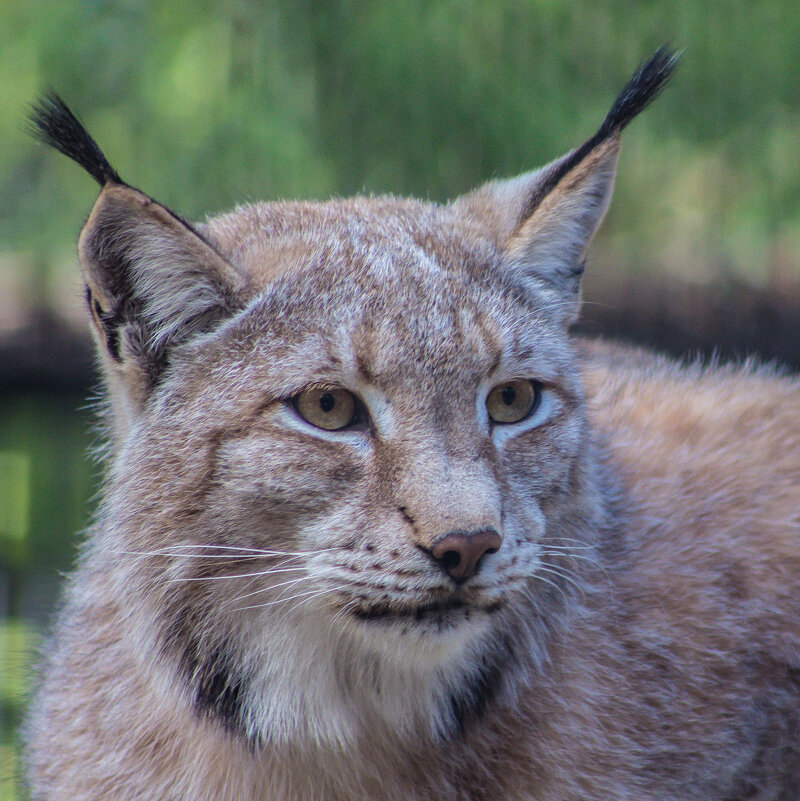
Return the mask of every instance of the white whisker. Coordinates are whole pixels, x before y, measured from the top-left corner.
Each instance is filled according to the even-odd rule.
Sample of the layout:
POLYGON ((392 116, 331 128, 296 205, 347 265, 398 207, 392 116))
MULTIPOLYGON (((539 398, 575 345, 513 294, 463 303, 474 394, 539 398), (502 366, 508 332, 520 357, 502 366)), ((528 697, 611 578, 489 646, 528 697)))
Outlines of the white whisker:
MULTIPOLYGON (((351 606, 353 606, 357 603, 356 599, 352 599, 343 606, 332 618, 329 625, 328 636, 330 635, 334 625, 338 623, 339 620, 343 618, 351 606)), ((339 627, 335 641, 337 645, 343 633, 343 629, 339 627)))
POLYGON ((171 550, 184 549, 200 549, 234 551, 253 553, 257 555, 303 556, 310 556, 315 554, 340 550, 340 547, 333 547, 316 549, 304 551, 280 551, 272 549, 260 549, 229 545, 197 544, 174 544, 166 547, 171 550))
POLYGON ((540 573, 536 573, 531 577, 552 587, 563 595, 565 602, 569 602, 569 595, 564 587, 544 577, 540 573))
POLYGON ((262 587, 250 592, 238 595, 234 599, 230 599, 229 603, 237 602, 253 596, 286 586, 295 586, 303 581, 312 579, 314 577, 310 575, 305 575, 288 581, 262 587))
POLYGON ((567 558, 571 558, 589 560, 597 558, 592 556, 591 551, 589 554, 581 553, 576 549, 567 547, 563 548, 547 546, 543 546, 539 551, 539 555, 550 555, 567 558))
POLYGON ((167 556, 176 558, 189 557, 201 558, 215 556, 223 556, 227 558, 281 557, 300 558, 314 556, 318 554, 341 550, 337 548, 328 548, 304 551, 282 551, 271 549, 255 549, 224 545, 180 544, 174 544, 152 551, 134 551, 120 550, 115 552, 123 555, 146 556, 167 556), (206 554, 202 551, 212 551, 212 554, 206 554), (187 553, 187 551, 196 551, 200 553, 187 553))
MULTIPOLYGON (((168 550, 148 552, 134 552, 130 551, 116 552, 120 554, 147 557, 163 557, 177 559, 200 559, 208 561, 215 559, 221 563, 239 560, 253 560, 260 557, 253 555, 233 554, 222 554, 218 553, 210 554, 174 553, 168 550)), ((303 557, 295 556, 288 556, 285 561, 294 561, 303 557)), ((268 556, 274 559, 278 554, 268 556)), ((262 553, 262 558, 267 558, 262 553)))
MULTIPOLYGON (((343 584, 332 587, 321 588, 317 597, 324 595, 330 595, 336 592, 347 588, 347 584, 343 584)), ((287 614, 291 614, 304 604, 314 600, 314 598, 307 598, 307 599, 299 602, 293 606, 288 610, 287 614)))
POLYGON ((555 547, 567 547, 579 549, 594 549, 595 546, 582 540, 570 538, 554 537, 547 536, 538 544, 542 547, 549 547, 551 543, 561 542, 566 543, 573 543, 573 545, 567 546, 552 546, 555 547))
MULTIPOLYGON (((280 604, 284 604, 295 599, 310 596, 318 597, 327 593, 346 588, 346 585, 341 585, 336 587, 327 589, 323 588, 317 588, 285 598, 276 599, 272 601, 265 602, 261 604, 239 607, 230 611, 242 611, 250 609, 254 609, 263 608, 280 604)), ((294 611, 299 605, 295 605, 290 611, 294 611)))
MULTIPOLYGON (((540 553, 541 557, 551 556, 565 558, 572 560, 579 560, 590 565, 599 570, 608 578, 608 570, 599 557, 599 555, 591 556, 569 552, 552 552, 545 550, 540 553)), ((552 565, 552 562, 543 561, 542 563, 546 565, 552 565)), ((565 565, 554 565, 559 568, 566 569, 565 565)))
POLYGON ((540 565, 539 570, 558 577, 569 583, 577 590, 580 592, 585 592, 585 586, 578 582, 575 577, 570 574, 565 570, 561 569, 561 570, 551 565, 544 565, 540 565))
POLYGON ((170 583, 197 582, 214 581, 230 579, 235 579, 270 576, 278 573, 299 572, 307 572, 306 567, 274 567, 269 569, 250 573, 201 577, 182 577, 166 579, 170 583))

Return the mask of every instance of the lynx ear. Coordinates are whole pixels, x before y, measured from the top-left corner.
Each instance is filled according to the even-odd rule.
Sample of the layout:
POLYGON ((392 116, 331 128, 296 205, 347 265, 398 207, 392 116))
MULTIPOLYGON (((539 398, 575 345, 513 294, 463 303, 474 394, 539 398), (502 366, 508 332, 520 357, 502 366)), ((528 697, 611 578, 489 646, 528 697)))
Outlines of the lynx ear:
POLYGON ((109 183, 103 189, 82 231, 79 242, 79 254, 87 289, 87 297, 99 344, 109 358, 132 379, 139 374, 130 390, 143 398, 158 379, 165 366, 172 347, 207 329, 221 318, 228 316, 239 307, 245 286, 244 279, 197 231, 166 208, 128 185, 109 183))
POLYGON ((90 313, 117 411, 125 419, 116 421, 123 426, 138 413, 166 366, 172 347, 211 327, 218 320, 233 313, 241 304, 247 281, 194 227, 144 194, 122 182, 92 138, 60 99, 51 93, 38 103, 31 115, 33 134, 76 161, 102 185, 101 193, 80 235, 79 250, 90 313))
POLYGON ((563 162, 569 159, 569 155, 534 174, 523 195, 524 202, 521 213, 505 243, 506 265, 524 282, 533 282, 540 290, 555 297, 557 307, 568 315, 570 323, 577 314, 580 283, 588 247, 606 212, 612 195, 619 149, 619 135, 615 134, 590 150, 580 161, 553 180, 552 176, 562 172, 563 162))
POLYGON ((566 324, 575 319, 579 304, 579 287, 587 249, 608 207, 613 189, 621 130, 656 97, 674 71, 678 56, 663 46, 636 72, 614 102, 597 133, 578 148, 539 170, 510 180, 492 182, 458 201, 461 210, 483 217, 490 226, 504 253, 506 268, 516 280, 553 300, 553 309, 566 324))

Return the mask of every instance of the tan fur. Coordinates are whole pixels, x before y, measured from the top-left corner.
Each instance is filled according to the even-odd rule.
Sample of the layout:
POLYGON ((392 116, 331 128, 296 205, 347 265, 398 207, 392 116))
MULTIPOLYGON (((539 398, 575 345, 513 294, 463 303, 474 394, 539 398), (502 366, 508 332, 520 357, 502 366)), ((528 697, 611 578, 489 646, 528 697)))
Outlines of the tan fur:
POLYGON ((800 381, 764 367, 679 365, 640 351, 572 340, 566 330, 578 298, 571 264, 582 257, 609 200, 618 145, 617 137, 600 143, 531 209, 529 199, 549 170, 489 185, 444 207, 391 197, 245 206, 190 230, 125 186, 107 185, 82 237, 81 261, 105 316, 95 320, 117 424, 102 503, 66 597, 28 725, 30 780, 34 799, 269 801, 664 799, 789 799, 798 796, 800 771, 800 381), (336 433, 313 428, 288 401, 311 386, 345 387, 369 410, 365 425, 336 433), (425 551, 450 531, 499 531, 502 548, 483 558, 478 573, 457 587, 425 551), (542 403, 530 418, 508 425, 490 424, 484 400, 493 386, 528 377, 542 382, 542 403), (117 241, 99 223, 111 208, 133 257, 115 284, 102 258, 117 241), (109 335, 108 313, 125 298, 109 335))

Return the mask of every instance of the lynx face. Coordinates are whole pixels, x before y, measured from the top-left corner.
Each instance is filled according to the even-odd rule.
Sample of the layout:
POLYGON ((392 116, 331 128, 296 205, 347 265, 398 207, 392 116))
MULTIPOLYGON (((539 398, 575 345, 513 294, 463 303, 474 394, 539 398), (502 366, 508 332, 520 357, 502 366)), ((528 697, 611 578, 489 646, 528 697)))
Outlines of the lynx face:
MULTIPOLYGON (((116 551, 126 563, 121 580, 137 589, 150 627, 190 677, 233 669, 216 665, 218 652, 246 654, 246 663, 235 668, 252 717, 243 724, 251 735, 276 737, 290 695, 313 695, 321 671, 307 675, 309 661, 330 665, 329 681, 341 685, 352 671, 359 707, 369 703, 388 718, 448 730, 454 723, 452 710, 439 708, 459 688, 461 706, 483 702, 463 675, 480 675, 497 662, 510 660, 524 628, 513 611, 533 593, 552 604, 549 591, 559 585, 569 553, 562 530, 548 533, 548 521, 569 513, 564 501, 575 488, 574 463, 583 446, 580 394, 562 327, 552 321, 551 301, 525 291, 498 268, 501 256, 485 239, 471 241, 452 210, 383 200, 303 211, 303 228, 285 235, 309 240, 288 265, 218 329, 175 350, 169 370, 125 440, 113 493, 132 517, 117 533, 116 551), (472 537, 490 531, 489 543, 479 553, 434 555, 436 544, 451 535, 472 537), (325 234, 332 216, 358 220, 340 240, 325 234), (386 699, 385 684, 409 685, 386 699), (463 576, 454 561, 475 559, 463 576)), ((262 236, 252 270, 281 258, 270 250, 270 207, 250 209, 247 225, 262 236)), ((207 225, 207 238, 247 238, 229 219, 207 225)), ((326 702, 317 727, 331 728, 326 702)), ((337 738, 348 725, 337 721, 337 738)))

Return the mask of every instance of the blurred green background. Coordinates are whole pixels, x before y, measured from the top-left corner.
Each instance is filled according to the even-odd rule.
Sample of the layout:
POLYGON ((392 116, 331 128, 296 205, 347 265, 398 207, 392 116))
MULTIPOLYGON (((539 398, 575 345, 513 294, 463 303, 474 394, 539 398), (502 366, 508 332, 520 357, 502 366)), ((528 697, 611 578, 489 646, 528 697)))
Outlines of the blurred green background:
POLYGON ((797 367, 800 270, 800 18, 795 0, 638 2, 531 0, 434 0, 159 2, 140 0, 4 0, 0 5, 0 720, 0 801, 18 798, 15 732, 31 681, 31 655, 46 630, 60 575, 74 559, 76 534, 87 521, 98 474, 90 461, 92 372, 74 252, 77 233, 96 195, 96 186, 77 166, 26 138, 22 123, 29 101, 50 85, 78 112, 124 178, 188 217, 200 217, 248 200, 341 195, 357 192, 408 194, 443 201, 490 177, 519 173, 556 157, 592 134, 618 90, 638 63, 666 40, 685 50, 679 73, 664 97, 625 133, 615 200, 591 255, 586 289, 588 328, 637 338, 665 349, 738 354, 753 349, 797 367))

